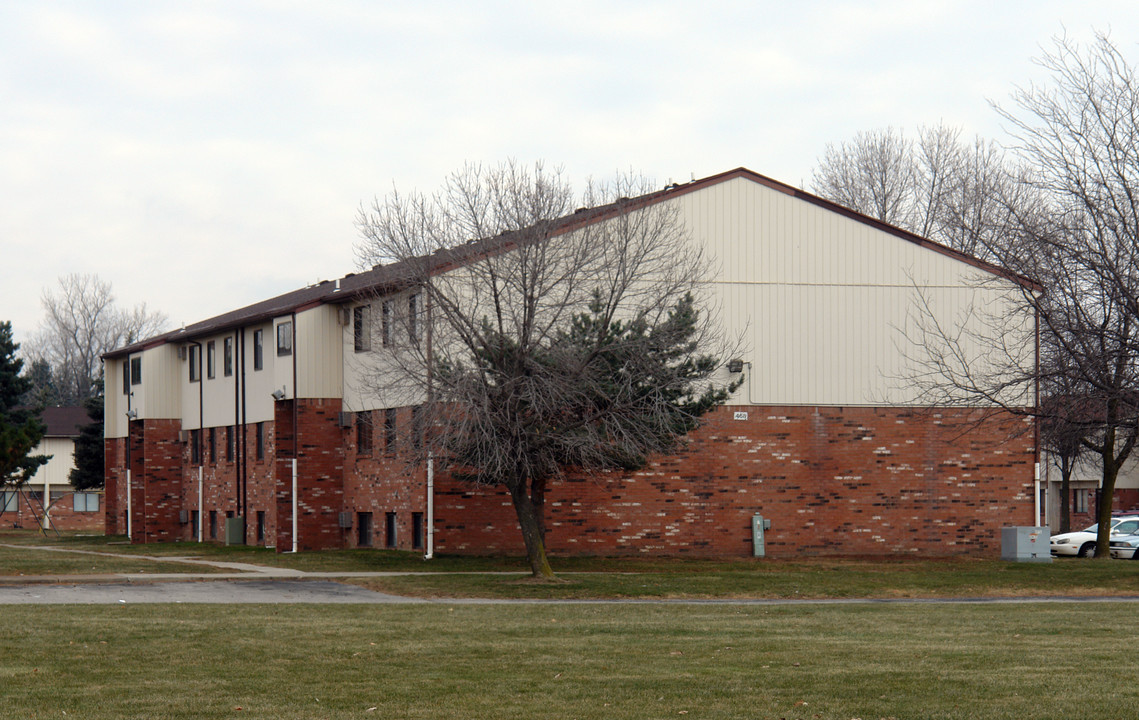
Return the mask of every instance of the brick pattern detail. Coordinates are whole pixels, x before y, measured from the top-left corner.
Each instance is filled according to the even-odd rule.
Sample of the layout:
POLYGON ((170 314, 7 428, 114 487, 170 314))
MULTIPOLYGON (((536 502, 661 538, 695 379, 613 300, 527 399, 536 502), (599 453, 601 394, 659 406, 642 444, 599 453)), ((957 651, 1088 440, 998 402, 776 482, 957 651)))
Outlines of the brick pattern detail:
POLYGON ((128 442, 130 450, 131 486, 130 508, 131 516, 131 542, 173 541, 180 539, 179 512, 182 508, 181 498, 182 478, 182 455, 183 445, 179 440, 180 421, 175 420, 146 419, 129 422, 128 442))
MULTIPOLYGON (((1030 431, 1028 423, 1008 417, 986 420, 967 412, 877 408, 756 407, 718 408, 678 455, 655 459, 643 471, 568 478, 551 484, 546 497, 547 545, 553 554, 582 555, 650 554, 708 556, 751 556, 751 516, 761 514, 773 522, 765 537, 767 557, 790 557, 798 555, 991 554, 1000 552, 1000 526, 1032 524, 1034 451, 1031 431, 1001 442, 1013 427, 1030 431), (748 420, 733 419, 735 409, 748 413, 748 420)), ((437 479, 436 550, 455 553, 522 552, 522 543, 508 495, 437 479)))
POLYGON ((372 532, 367 544, 373 547, 387 547, 386 513, 394 512, 396 521, 394 548, 404 550, 424 550, 414 545, 413 513, 426 513, 426 475, 424 470, 409 465, 411 457, 407 443, 411 442, 408 431, 413 425, 411 408, 400 408, 395 415, 396 438, 390 444, 384 430, 384 411, 373 411, 373 439, 371 452, 360 453, 355 428, 349 428, 344 430, 345 464, 345 509, 352 512, 354 528, 346 537, 348 547, 360 547, 358 512, 372 512, 372 532))
POLYGON ((125 486, 126 438, 106 438, 104 442, 104 534, 109 535, 126 534, 126 490, 125 486))
POLYGON ((294 446, 296 450, 298 487, 298 550, 315 550, 344 547, 346 532, 339 527, 338 516, 344 505, 344 432, 339 426, 340 399, 298 399, 276 402, 274 423, 278 434, 277 447, 280 453, 275 462, 277 531, 276 546, 281 551, 292 549, 292 482, 291 459, 294 446))

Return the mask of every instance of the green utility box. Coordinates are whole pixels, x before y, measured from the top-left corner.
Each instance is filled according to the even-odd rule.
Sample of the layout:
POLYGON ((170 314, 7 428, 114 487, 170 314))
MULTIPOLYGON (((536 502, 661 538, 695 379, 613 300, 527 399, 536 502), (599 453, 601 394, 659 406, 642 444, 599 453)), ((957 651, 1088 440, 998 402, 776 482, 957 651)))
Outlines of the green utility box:
POLYGON ((245 522, 243 516, 236 516, 238 517, 226 518, 224 535, 225 541, 225 545, 245 545, 245 522))

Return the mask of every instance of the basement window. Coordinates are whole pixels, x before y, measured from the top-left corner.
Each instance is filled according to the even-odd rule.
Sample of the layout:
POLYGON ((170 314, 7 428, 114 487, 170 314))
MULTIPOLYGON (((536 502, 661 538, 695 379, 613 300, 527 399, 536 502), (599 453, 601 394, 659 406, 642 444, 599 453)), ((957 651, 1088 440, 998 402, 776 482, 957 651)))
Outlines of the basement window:
POLYGON ((89 512, 94 513, 99 511, 100 502, 98 493, 88 492, 75 492, 73 496, 73 508, 75 512, 89 512))

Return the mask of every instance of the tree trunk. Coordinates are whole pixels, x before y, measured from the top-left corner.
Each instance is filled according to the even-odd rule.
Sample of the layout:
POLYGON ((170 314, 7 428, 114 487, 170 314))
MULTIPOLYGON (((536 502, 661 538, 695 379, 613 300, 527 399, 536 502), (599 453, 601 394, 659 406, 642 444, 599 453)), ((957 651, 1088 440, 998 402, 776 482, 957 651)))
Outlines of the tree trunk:
POLYGON ((1097 520, 1098 526, 1095 558, 1110 558, 1109 549, 1114 490, 1119 469, 1125 456, 1121 458, 1116 451, 1116 434, 1113 427, 1105 433, 1101 448, 1102 468, 1102 476, 1100 494, 1100 501, 1097 508, 1097 520))
POLYGON ((1061 533, 1067 533, 1071 531, 1070 512, 1071 499, 1070 494, 1070 480, 1073 473, 1075 463, 1062 458, 1060 500, 1061 517, 1060 530, 1061 533))
POLYGON ((535 506, 527 491, 527 484, 524 480, 509 488, 517 518, 520 525, 530 565, 534 577, 552 578, 554 575, 547 559, 542 528, 542 523, 535 506))

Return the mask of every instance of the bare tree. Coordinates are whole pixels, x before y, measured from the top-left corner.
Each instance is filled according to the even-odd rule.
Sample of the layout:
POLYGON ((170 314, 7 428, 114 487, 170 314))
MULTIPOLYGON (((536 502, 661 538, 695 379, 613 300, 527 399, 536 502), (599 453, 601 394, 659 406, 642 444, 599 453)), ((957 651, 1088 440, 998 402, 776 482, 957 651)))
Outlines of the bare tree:
POLYGON ((549 481, 566 473, 640 466, 650 453, 670 451, 706 411, 726 399, 729 389, 711 382, 724 348, 703 297, 708 265, 669 203, 653 203, 643 180, 623 178, 607 186, 592 185, 579 202, 560 172, 508 163, 492 169, 470 166, 450 177, 440 191, 431 197, 395 193, 360 212, 358 257, 363 265, 395 261, 392 271, 405 290, 374 299, 382 309, 384 338, 368 382, 378 396, 425 401, 419 423, 433 429, 421 440, 423 450, 455 477, 483 486, 501 486, 510 493, 534 576, 552 576, 545 549, 544 498, 549 481), (403 321, 402 344, 393 341, 389 325, 398 317, 403 321))
POLYGON ((1009 223, 1009 203, 1026 203, 1017 180, 1024 171, 1011 163, 997 144, 976 137, 970 145, 961 140, 959 129, 939 124, 920 127, 916 143, 907 138, 904 131, 891 128, 859 133, 849 142, 828 145, 814 173, 813 188, 819 195, 857 211, 974 256, 989 260, 999 257, 1009 223))
POLYGON ((1037 62, 1050 73, 1049 83, 1017 88, 1012 95, 1013 106, 996 108, 1010 126, 1014 151, 1032 171, 1021 182, 1047 200, 1053 221, 1043 234, 1032 224, 1020 223, 1025 235, 1054 264, 1049 295, 1037 305, 1043 321, 1053 334, 1075 380, 1086 386, 1095 405, 1097 432, 1083 442, 1102 458, 1101 502, 1098 511, 1097 555, 1107 556, 1113 493, 1118 470, 1134 448, 1139 426, 1139 193, 1139 81, 1132 66, 1106 34, 1098 34, 1089 47, 1081 47, 1066 37, 1059 37, 1037 62))
POLYGON ((857 133, 853 141, 827 145, 822 160, 813 173, 813 186, 815 191, 822 196, 884 222, 906 228, 911 227, 914 221, 915 176, 916 172, 912 141, 906 138, 903 131, 888 127, 884 129, 857 133))
POLYGON ((145 303, 125 311, 116 307, 110 284, 91 274, 70 274, 59 278, 57 291, 45 289, 41 299, 45 317, 38 330, 28 342, 27 354, 34 360, 44 360, 51 366, 56 387, 64 404, 80 404, 96 392, 101 370, 100 360, 103 353, 157 333, 164 329, 167 321, 165 314, 147 311, 145 303))

